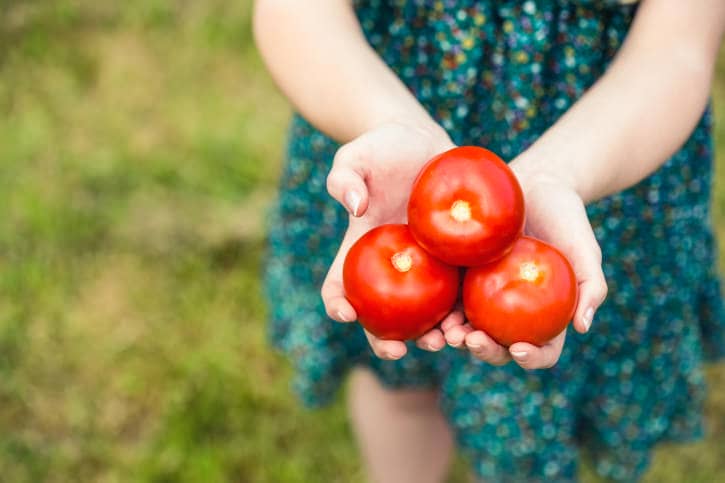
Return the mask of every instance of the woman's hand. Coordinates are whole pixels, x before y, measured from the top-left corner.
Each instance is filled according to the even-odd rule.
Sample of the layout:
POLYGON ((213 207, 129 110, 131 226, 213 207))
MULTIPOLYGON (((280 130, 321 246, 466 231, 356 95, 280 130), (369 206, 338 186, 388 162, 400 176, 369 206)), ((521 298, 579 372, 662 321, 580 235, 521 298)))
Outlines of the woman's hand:
MULTIPOLYGON (((601 251, 588 220, 582 199, 567 182, 545 175, 532 173, 522 164, 515 161, 511 165, 524 191, 526 204, 526 233, 552 244, 568 257, 575 271, 579 286, 579 297, 573 321, 574 328, 581 333, 587 332, 592 322, 594 314, 606 297, 607 287, 601 265, 601 251)), ((503 365, 513 358, 522 368, 533 369, 552 367, 559 359, 564 343, 566 330, 542 347, 522 342, 513 344, 507 349, 499 345, 484 333, 459 320, 449 319, 442 326, 447 342, 454 347, 467 348, 479 359, 497 365, 503 365)))
MULTIPOLYGON (((601 266, 601 253, 585 213, 584 204, 623 190, 635 184, 660 167, 687 140, 706 107, 713 72, 725 27, 725 4, 720 0, 710 0, 692 3, 652 0, 642 3, 624 43, 604 75, 524 153, 511 163, 526 195, 527 232, 555 246, 566 255, 573 266, 579 282, 579 299, 572 326, 579 332, 587 332, 597 309, 606 297, 607 289, 601 266)), ((511 357, 525 369, 551 367, 559 358, 565 337, 563 333, 541 348, 521 343, 513 344, 508 350, 496 344, 481 331, 473 331, 469 325, 448 322, 441 326, 450 345, 469 347, 480 359, 497 364, 506 363, 511 357)))
MULTIPOLYGON (((344 205, 350 214, 349 225, 335 259, 330 268, 321 290, 322 297, 328 316, 340 322, 356 321, 357 314, 345 297, 342 279, 342 267, 349 248, 363 235, 372 228, 389 223, 405 223, 407 219, 407 205, 413 181, 424 164, 434 156, 455 146, 443 129, 436 125, 428 123, 422 125, 403 122, 390 122, 364 134, 341 147, 336 154, 333 165, 327 180, 327 188, 332 197, 344 205)), ((403 341, 382 340, 366 332, 370 345, 377 356, 386 359, 398 359, 404 356, 407 350, 403 341)), ((434 328, 416 341, 419 348, 434 351, 442 349, 445 345, 445 339, 440 329, 434 328)), ((446 324, 462 324, 463 318, 461 312, 454 312, 445 319, 446 324)))

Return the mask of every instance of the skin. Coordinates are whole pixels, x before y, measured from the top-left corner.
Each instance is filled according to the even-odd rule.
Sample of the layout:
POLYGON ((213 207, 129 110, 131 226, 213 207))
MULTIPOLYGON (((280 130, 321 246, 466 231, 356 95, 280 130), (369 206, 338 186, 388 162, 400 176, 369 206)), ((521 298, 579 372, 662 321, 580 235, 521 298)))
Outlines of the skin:
POLYGON ((348 396, 349 415, 355 435, 360 443, 361 456, 367 470, 368 481, 379 483, 439 483, 444 481, 453 451, 453 435, 438 404, 438 396, 434 391, 417 389, 403 389, 392 391, 382 385, 373 372, 367 369, 357 368, 352 371, 348 396))
MULTIPOLYGON (((527 150, 510 163, 525 193, 527 218, 525 231, 556 246, 572 263, 581 293, 572 324, 577 332, 587 332, 608 291, 601 267, 601 253, 583 208, 587 203, 631 186, 655 170, 678 149, 691 132, 705 108, 718 49, 725 25, 725 3, 721 0, 644 0, 625 44, 606 73, 570 110, 527 150)), ((452 141, 366 42, 349 0, 256 0, 254 17, 255 37, 261 53, 275 81, 301 114, 320 130, 345 145, 337 152, 328 179, 328 192, 351 212, 348 228, 321 291, 328 316, 341 322, 355 321, 355 311, 345 298, 342 282, 342 263, 349 247, 368 230, 383 223, 404 223, 409 188, 422 165, 435 155, 453 147, 452 141)), ((529 369, 549 367, 557 362, 564 343, 565 331, 541 348, 518 342, 507 349, 494 343, 486 334, 466 324, 460 311, 454 311, 436 328, 416 341, 421 348, 439 351, 445 344, 468 349, 473 355, 492 364, 505 364, 513 358, 521 367, 529 369)), ((401 461, 393 451, 375 455, 376 481, 412 481, 430 474, 423 472, 408 479, 385 479, 401 461)), ((367 335, 375 354, 388 360, 403 357, 407 350, 401 341, 383 341, 367 335)), ((436 448, 421 447, 421 434, 403 440, 408 448, 416 448, 416 461, 434 461, 436 448)), ((375 428, 360 429, 373 414, 356 414, 363 453, 373 455, 375 438, 364 436, 375 428)), ((361 399, 366 397, 366 383, 352 381, 361 399)), ((377 417, 378 428, 394 423, 393 417, 377 417)), ((444 440, 434 427, 425 434, 444 440)), ((392 404, 387 414, 395 415, 392 404)), ((367 411, 364 403, 358 410, 367 411)))
MULTIPOLYGON (((608 71, 572 108, 535 143, 511 163, 527 198, 527 232, 554 245, 571 260, 577 274, 581 296, 573 322, 576 331, 588 332, 595 311, 606 297, 606 285, 601 268, 601 254, 584 211, 584 204, 631 186, 656 169, 678 149, 694 128, 706 104, 716 56, 725 25, 725 4, 720 0, 645 0, 624 45, 608 71)), ((327 182, 330 194, 348 208, 351 214, 349 227, 321 292, 329 316, 338 321, 354 321, 356 313, 345 299, 341 281, 341 262, 351 243, 369 229, 380 224, 405 221, 404 206, 409 186, 422 165, 434 155, 453 146, 449 138, 367 43, 348 0, 257 0, 254 21, 257 43, 274 79, 299 111, 319 129, 344 144, 337 154, 327 182)), ((454 313, 440 327, 419 339, 419 346, 439 351, 446 339, 453 346, 465 345, 477 356, 492 363, 506 362, 511 354, 525 368, 548 367, 557 361, 563 344, 564 333, 543 348, 514 344, 507 351, 477 331, 472 331, 454 313)), ((369 339, 374 351, 383 358, 400 358, 407 352, 402 342, 369 339)))

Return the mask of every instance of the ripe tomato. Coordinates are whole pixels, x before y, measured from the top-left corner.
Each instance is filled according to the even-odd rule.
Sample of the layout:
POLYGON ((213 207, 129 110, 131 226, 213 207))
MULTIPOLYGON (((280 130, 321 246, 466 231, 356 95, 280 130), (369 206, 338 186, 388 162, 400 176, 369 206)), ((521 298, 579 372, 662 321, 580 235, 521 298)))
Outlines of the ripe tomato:
POLYGON ((504 347, 517 342, 526 342, 540 346, 562 332, 574 315, 578 293, 578 286, 573 269, 563 254, 553 247, 534 238, 522 237, 514 245, 511 251, 503 258, 487 265, 469 269, 465 275, 463 289, 463 301, 466 317, 474 328, 482 330, 504 347))
POLYGON ((350 249, 345 260, 343 270, 343 283, 347 298, 357 312, 359 322, 371 333, 382 339, 404 340, 417 338, 433 327, 449 313, 457 299, 460 277, 458 268, 447 265, 433 257, 420 247, 411 235, 407 225, 392 224, 380 226, 371 230, 359 239, 350 249))
POLYGON ((480 147, 467 146, 454 148, 435 157, 425 165, 414 182, 408 206, 408 222, 412 233, 421 246, 438 258, 451 265, 470 266, 482 265, 503 256, 522 232, 524 223, 524 200, 522 191, 514 174, 502 160, 492 152, 480 147))

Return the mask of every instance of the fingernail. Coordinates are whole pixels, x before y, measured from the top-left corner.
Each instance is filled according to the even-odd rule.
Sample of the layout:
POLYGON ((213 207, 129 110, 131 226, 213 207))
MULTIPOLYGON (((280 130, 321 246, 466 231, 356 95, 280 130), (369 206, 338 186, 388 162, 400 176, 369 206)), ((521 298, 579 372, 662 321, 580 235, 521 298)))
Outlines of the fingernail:
POLYGON ((462 339, 452 338, 447 338, 447 342, 451 345, 456 346, 460 346, 463 341, 462 339))
POLYGON ((483 346, 479 344, 468 344, 469 349, 475 349, 473 350, 479 349, 483 346))
POLYGON ((592 322, 594 314, 594 309, 593 307, 589 307, 585 312, 582 318, 582 322, 584 323, 585 329, 588 332, 592 322))
POLYGON ((358 215, 359 206, 361 201, 361 196, 357 191, 353 190, 349 190, 345 195, 345 201, 348 208, 354 216, 358 215))
POLYGON ((396 353, 390 352, 389 351, 384 353, 385 357, 389 359, 398 359, 402 356, 401 355, 396 353))
POLYGON ((341 311, 338 311, 337 314, 339 320, 345 322, 349 321, 347 316, 341 311))
POLYGON ((441 349, 430 344, 429 343, 426 347, 428 351, 435 352, 439 351, 441 349))
POLYGON ((527 352, 523 351, 511 351, 512 356, 520 360, 525 359, 527 355, 527 352))

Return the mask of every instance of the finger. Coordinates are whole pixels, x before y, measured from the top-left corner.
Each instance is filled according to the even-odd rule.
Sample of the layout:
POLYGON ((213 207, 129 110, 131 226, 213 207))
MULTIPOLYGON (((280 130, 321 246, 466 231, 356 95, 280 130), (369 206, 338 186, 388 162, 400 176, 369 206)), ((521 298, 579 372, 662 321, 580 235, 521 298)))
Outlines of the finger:
POLYGON ((511 357, 506 348, 498 344, 481 330, 475 330, 466 335, 465 340, 466 345, 469 350, 474 356, 483 361, 495 365, 504 365, 510 361, 511 357))
POLYGON ((440 326, 446 343, 454 347, 459 348, 463 345, 463 341, 467 333, 473 330, 468 324, 464 326, 465 320, 464 313, 460 308, 456 308, 442 321, 440 326))
POLYGON ((344 236, 335 258, 332 263, 321 288, 321 294, 327 315, 334 320, 341 322, 350 322, 357 320, 357 314, 355 310, 345 297, 342 273, 345 258, 351 246, 365 231, 365 227, 358 226, 360 223, 353 223, 351 218, 350 225, 344 236))
POLYGON ((466 336, 474 330, 469 324, 462 324, 460 325, 455 325, 451 327, 444 331, 444 336, 448 345, 449 345, 455 348, 465 348, 465 340, 466 336))
POLYGON ((463 325, 464 321, 464 313, 460 310, 456 309, 446 316, 441 323, 441 329, 444 333, 449 330, 456 326, 463 325))
POLYGON ((402 358, 407 352, 406 344, 401 341, 385 340, 378 338, 366 330, 365 334, 372 349, 376 356, 385 360, 396 360, 402 358))
POLYGON ((367 210, 369 198, 365 178, 365 160, 368 156, 369 144, 365 138, 359 138, 339 148, 334 158, 332 167, 327 177, 327 189, 330 195, 344 206, 350 214, 356 217, 362 216, 367 210))
POLYGON ((602 268, 602 259, 601 250, 588 223, 586 233, 582 234, 582 239, 574 250, 575 255, 572 261, 578 283, 579 292, 577 306, 573 320, 573 326, 579 333, 585 333, 589 331, 596 311, 605 300, 607 293, 607 285, 602 268))
POLYGON ((330 318, 339 322, 351 322, 357 320, 357 314, 355 310, 346 298, 342 278, 342 267, 347 249, 343 250, 342 245, 336 257, 331 266, 321 288, 321 294, 324 306, 327 314, 330 318))
POLYGON ((606 297, 607 289, 601 264, 602 254, 588 219, 585 207, 580 197, 572 191, 562 193, 559 199, 540 198, 527 205, 529 223, 527 227, 532 229, 533 234, 551 243, 562 251, 571 263, 577 279, 579 295, 573 319, 573 326, 580 334, 589 331, 595 313, 606 297), (565 214, 565 216, 551 216, 558 212, 565 214), (553 207, 546 204, 551 201, 558 206, 553 207))
POLYGON ((515 362, 525 369, 540 369, 553 367, 558 361, 562 351, 566 335, 566 330, 565 330, 551 341, 540 347, 527 343, 521 342, 513 344, 509 347, 509 351, 515 362))
POLYGON ((595 314, 597 310, 605 300, 608 289, 603 273, 592 278, 579 283, 579 300, 574 318, 573 326, 578 332, 583 333, 588 332, 592 324, 595 314))
POLYGON ((420 348, 424 350, 435 352, 439 351, 445 347, 446 343, 443 333, 438 329, 436 328, 431 330, 416 340, 416 345, 420 348))
POLYGON ((332 319, 339 322, 354 322, 357 318, 357 314, 355 310, 347 300, 344 295, 344 288, 342 283, 328 274, 328 276, 322 286, 321 293, 327 315, 332 319))

